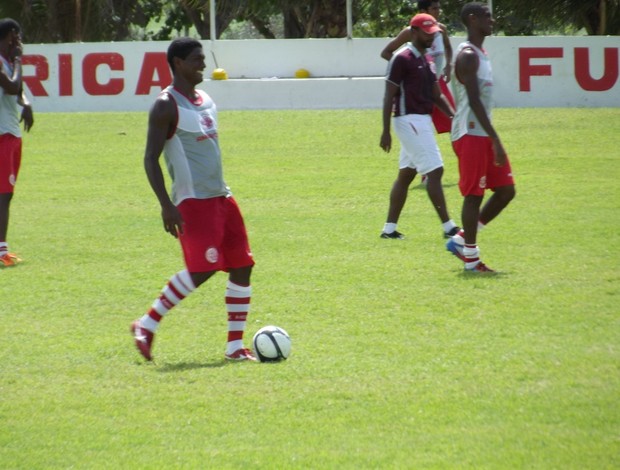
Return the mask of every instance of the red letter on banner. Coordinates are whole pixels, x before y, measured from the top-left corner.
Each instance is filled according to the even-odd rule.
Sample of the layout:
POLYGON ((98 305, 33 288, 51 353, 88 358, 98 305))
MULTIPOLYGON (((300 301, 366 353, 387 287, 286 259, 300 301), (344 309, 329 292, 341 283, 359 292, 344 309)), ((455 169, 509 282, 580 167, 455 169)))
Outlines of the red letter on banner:
POLYGON ((58 58, 59 60, 59 96, 72 96, 73 92, 72 69, 72 54, 59 54, 58 58))
POLYGON ((551 65, 531 65, 530 60, 534 58, 563 58, 563 52, 562 48, 519 48, 519 63, 520 91, 531 91, 531 86, 530 77, 535 76, 552 76, 551 65))
POLYGON ((35 72, 34 76, 23 76, 23 81, 25 82, 33 96, 48 96, 48 94, 43 86, 41 82, 47 80, 49 77, 49 65, 45 56, 39 55, 24 55, 22 58, 23 65, 35 65, 35 72))
POLYGON ((86 55, 83 60, 82 66, 83 82, 84 90, 91 95, 118 95, 123 91, 124 85, 123 79, 117 78, 110 79, 106 84, 98 84, 96 75, 98 66, 106 64, 112 70, 123 70, 124 66, 124 61, 123 56, 117 53, 92 53, 86 55))
POLYGON ((575 48, 575 76, 577 81, 581 88, 587 91, 605 91, 611 89, 615 84, 618 78, 619 73, 618 52, 618 48, 604 48, 604 75, 599 79, 594 79, 590 74, 590 69, 589 52, 588 48, 581 48, 575 48))
POLYGON ((172 75, 167 60, 166 53, 160 52, 147 52, 145 54, 136 89, 136 95, 148 95, 152 87, 156 86, 163 89, 172 82, 172 75), (153 79, 155 72, 157 73, 158 79, 153 79))

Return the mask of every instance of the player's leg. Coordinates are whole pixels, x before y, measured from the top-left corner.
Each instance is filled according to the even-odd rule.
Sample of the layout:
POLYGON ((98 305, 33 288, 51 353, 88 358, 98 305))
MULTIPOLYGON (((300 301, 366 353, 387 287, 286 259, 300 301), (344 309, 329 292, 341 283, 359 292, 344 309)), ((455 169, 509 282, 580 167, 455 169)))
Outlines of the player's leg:
POLYGON ((412 155, 412 161, 414 166, 421 174, 425 174, 427 178, 426 188, 428 196, 435 210, 441 221, 444 234, 451 232, 451 236, 458 231, 455 222, 450 219, 444 194, 442 184, 442 179, 444 171, 443 166, 443 160, 434 133, 431 118, 426 115, 414 115, 409 124, 415 128, 415 131, 409 140, 404 143, 408 153, 412 155))
POLYGON ((13 197, 13 193, 20 167, 21 159, 21 139, 8 134, 4 134, 0 136, 0 267, 14 266, 17 262, 21 261, 17 256, 9 252, 7 237, 9 223, 10 205, 13 197))
POLYGON ((234 198, 230 197, 223 201, 225 217, 225 234, 222 248, 225 265, 224 269, 228 271, 229 277, 226 288, 225 299, 228 322, 227 342, 225 354, 225 359, 238 361, 247 360, 256 360, 251 351, 243 346, 243 339, 250 307, 252 292, 251 275, 254 262, 251 251, 244 222, 238 206, 234 198))
POLYGON ((478 223, 480 215, 480 210, 486 186, 486 175, 487 163, 489 156, 486 151, 487 139, 483 137, 465 136, 452 143, 459 162, 459 188, 464 198, 461 215, 463 230, 449 240, 446 244, 446 248, 465 263, 465 270, 477 272, 492 271, 481 262, 477 242, 478 223))
POLYGON ((145 359, 152 360, 152 349, 154 336, 164 316, 203 283, 213 275, 216 271, 208 272, 190 273, 186 268, 171 277, 161 291, 160 295, 156 298, 151 307, 140 319, 133 322, 131 328, 138 349, 145 359))
POLYGON ((444 170, 442 166, 427 173, 427 182, 426 187, 428 196, 435 210, 441 221, 444 234, 444 237, 448 238, 456 234, 459 230, 459 229, 449 215, 442 185, 442 178, 444 170))
POLYGON ((393 184, 390 194, 388 212, 386 222, 381 237, 384 238, 405 238, 402 234, 396 230, 399 218, 407 199, 409 187, 418 172, 414 168, 407 167, 400 168, 396 179, 393 184))
POLYGON ((217 222, 218 218, 217 203, 210 199, 201 200, 195 199, 187 199, 177 206, 184 220, 184 231, 179 236, 185 262, 186 268, 173 275, 166 284, 159 295, 145 315, 132 323, 131 328, 136 346, 141 354, 148 360, 152 360, 152 346, 155 334, 164 316, 203 283, 215 274, 223 265, 218 247, 223 237, 223 227, 217 222))

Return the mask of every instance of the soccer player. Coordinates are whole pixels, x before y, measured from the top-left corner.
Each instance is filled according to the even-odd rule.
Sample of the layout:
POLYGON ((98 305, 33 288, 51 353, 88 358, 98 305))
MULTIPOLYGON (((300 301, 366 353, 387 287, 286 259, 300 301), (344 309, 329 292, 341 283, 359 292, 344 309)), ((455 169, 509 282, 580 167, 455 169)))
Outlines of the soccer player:
POLYGON ((461 12, 461 18, 467 29, 467 41, 460 44, 456 52, 454 88, 457 106, 456 114, 453 120, 451 136, 454 150, 458 157, 460 178, 459 187, 464 199, 462 210, 462 218, 463 230, 447 242, 446 246, 449 251, 463 261, 465 270, 478 273, 492 272, 494 271, 481 262, 477 242, 477 233, 503 210, 515 196, 515 189, 510 162, 500 139, 491 121, 493 79, 490 60, 482 46, 485 38, 492 34, 494 22, 487 4, 474 2, 464 5, 461 12), (486 188, 492 189, 493 193, 481 210, 480 209, 486 188))
POLYGON ((225 300, 228 317, 228 341, 224 357, 230 361, 256 360, 251 351, 242 345, 251 296, 250 276, 254 263, 241 213, 223 177, 222 162, 218 138, 216 106, 208 95, 195 87, 203 81, 205 58, 200 41, 188 38, 180 38, 172 41, 167 51, 167 59, 173 74, 173 81, 157 98, 150 111, 144 163, 148 180, 160 204, 164 230, 180 240, 186 267, 172 276, 146 314, 132 323, 131 329, 137 348, 145 359, 152 360, 152 349, 154 337, 161 320, 170 310, 218 271, 228 272, 225 300), (172 184, 171 195, 168 194, 159 160, 163 152, 172 184))
MULTIPOLYGON (((438 22, 440 30, 435 35, 432 43, 426 51, 427 60, 431 63, 431 68, 435 71, 441 91, 448 100, 450 104, 454 107, 454 100, 447 84, 451 81, 451 72, 452 50, 446 26, 438 22)), ((381 53, 381 57, 387 60, 391 59, 394 53, 410 40, 410 26, 401 31, 393 40, 388 43, 381 53)), ((432 114, 433 123, 438 134, 451 132, 451 119, 437 107, 434 107, 432 114)), ((418 3, 418 9, 420 13, 430 14, 438 21, 441 12, 440 1, 420 0, 418 3)))
POLYGON ((23 50, 21 40, 21 27, 15 20, 8 18, 0 19, 0 267, 9 267, 14 266, 22 260, 8 249, 7 236, 9 220, 9 209, 20 167, 22 151, 22 136, 19 122, 24 122, 24 130, 28 132, 34 123, 32 108, 23 90, 21 61, 23 50), (22 108, 20 113, 18 106, 22 108))
POLYGON ((449 237, 459 230, 449 216, 442 187, 443 163, 432 127, 431 114, 434 104, 449 116, 453 116, 454 110, 442 94, 437 83, 437 79, 424 55, 439 29, 436 20, 429 14, 418 14, 411 19, 409 32, 411 44, 403 51, 396 56, 389 62, 383 106, 383 130, 380 141, 380 147, 386 152, 390 152, 392 143, 390 129, 392 111, 395 130, 401 144, 398 175, 391 190, 388 214, 381 238, 401 239, 405 236, 396 230, 399 217, 406 200, 409 186, 417 174, 426 174, 428 178, 427 193, 442 223, 444 236, 449 237))

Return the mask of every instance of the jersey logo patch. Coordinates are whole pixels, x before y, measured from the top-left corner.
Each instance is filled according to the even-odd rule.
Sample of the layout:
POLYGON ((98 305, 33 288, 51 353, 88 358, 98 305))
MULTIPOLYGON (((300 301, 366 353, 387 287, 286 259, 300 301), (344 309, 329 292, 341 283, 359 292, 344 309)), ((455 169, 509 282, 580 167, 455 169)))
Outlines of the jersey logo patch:
POLYGON ((213 264, 217 262, 219 258, 219 254, 217 249, 214 247, 210 247, 206 250, 205 257, 208 262, 213 264))

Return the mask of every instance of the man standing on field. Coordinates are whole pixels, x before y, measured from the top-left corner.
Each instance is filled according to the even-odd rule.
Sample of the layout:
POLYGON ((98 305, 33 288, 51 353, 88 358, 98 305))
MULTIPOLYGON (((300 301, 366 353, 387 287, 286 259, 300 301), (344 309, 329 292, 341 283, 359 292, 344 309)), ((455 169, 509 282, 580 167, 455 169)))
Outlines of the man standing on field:
POLYGON ((461 12, 461 18, 467 29, 467 41, 458 46, 456 53, 454 89, 457 109, 452 125, 451 140, 459 161, 459 187, 464 199, 462 210, 462 219, 463 229, 448 241, 446 246, 449 251, 463 261, 465 270, 478 273, 492 272, 494 271, 481 262, 477 242, 477 233, 499 214, 515 196, 515 188, 510 163, 501 141, 491 122, 492 93, 493 81, 490 60, 482 47, 485 37, 492 34, 494 21, 486 4, 475 2, 464 5, 461 12), (480 211, 485 189, 490 188, 494 193, 480 211))
POLYGON ((8 250, 7 235, 9 220, 9 209, 21 163, 22 147, 22 136, 19 122, 24 121, 24 129, 28 132, 34 123, 32 108, 23 91, 21 58, 22 58, 21 27, 16 21, 9 18, 0 20, 0 267, 10 267, 22 260, 8 250), (22 108, 20 113, 18 106, 22 108))
POLYGON ((251 297, 250 276, 254 263, 241 213, 223 177, 221 155, 218 140, 216 105, 205 92, 194 88, 203 81, 205 57, 201 43, 188 37, 173 40, 167 51, 167 59, 173 74, 173 83, 158 96, 150 111, 144 163, 149 182, 160 203, 164 229, 181 242, 186 268, 173 275, 148 312, 130 326, 137 348, 145 359, 152 360, 152 343, 160 321, 170 310, 218 271, 228 272, 225 300, 228 315, 228 340, 224 358, 235 361, 256 360, 250 350, 243 347, 243 338, 251 297), (159 161, 163 152, 172 183, 171 197, 168 195, 159 161))
POLYGON ((401 146, 398 174, 390 193, 390 199, 387 219, 380 237, 387 239, 401 239, 405 236, 396 230, 399 217, 408 195, 408 188, 418 173, 427 175, 428 181, 426 189, 435 210, 441 221, 444 236, 451 236, 459 230, 449 216, 442 186, 443 162, 432 127, 431 113, 435 104, 448 116, 452 117, 455 112, 440 91, 436 77, 425 57, 425 51, 433 41, 434 36, 439 30, 436 20, 429 14, 418 14, 411 19, 409 32, 411 43, 405 50, 395 56, 390 62, 388 68, 383 106, 383 130, 380 140, 380 146, 384 151, 389 152, 392 144, 390 125, 392 118, 401 146))

